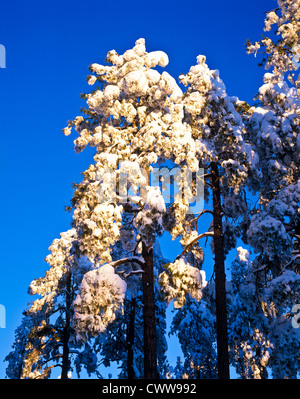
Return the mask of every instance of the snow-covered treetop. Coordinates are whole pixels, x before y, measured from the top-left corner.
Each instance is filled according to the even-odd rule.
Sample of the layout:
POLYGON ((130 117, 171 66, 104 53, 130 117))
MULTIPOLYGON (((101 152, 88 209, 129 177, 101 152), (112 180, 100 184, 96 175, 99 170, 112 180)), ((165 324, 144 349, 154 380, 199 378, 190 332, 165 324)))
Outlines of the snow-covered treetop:
POLYGON ((288 71, 292 71, 289 75, 289 79, 293 84, 294 82, 299 90, 300 86, 299 73, 297 80, 295 77, 295 71, 299 68, 300 44, 300 0, 277 0, 278 8, 268 12, 266 16, 264 30, 267 32, 274 30, 275 35, 266 36, 261 40, 252 44, 248 42, 248 53, 257 53, 261 48, 264 53, 264 61, 266 69, 273 68, 276 77, 284 75, 288 71))
POLYGON ((179 77, 180 81, 188 88, 183 98, 184 109, 185 115, 184 120, 191 130, 191 133, 195 143, 196 154, 202 165, 214 161, 220 162, 221 166, 224 170, 228 184, 237 194, 245 182, 249 172, 249 168, 254 168, 257 161, 255 154, 251 151, 249 146, 243 140, 243 135, 244 125, 240 115, 236 109, 238 103, 238 99, 227 95, 225 86, 219 75, 219 70, 210 70, 206 62, 205 56, 199 55, 197 58, 197 65, 191 67, 188 73, 179 77))
MULTIPOLYGON (((122 173, 126 172, 131 189, 136 191, 139 187, 145 191, 149 191, 147 175, 151 169, 151 165, 161 160, 173 159, 177 164, 186 158, 189 167, 198 170, 193 143, 190 132, 182 122, 183 106, 180 102, 182 92, 174 78, 165 71, 161 73, 154 69, 157 65, 163 67, 168 64, 168 57, 163 51, 146 52, 144 39, 138 39, 133 48, 120 55, 114 49, 107 54, 107 65, 92 64, 90 68, 93 74, 89 79, 90 84, 96 86, 95 90, 85 96, 88 108, 84 110, 86 117, 78 116, 64 129, 64 133, 69 135, 73 126, 79 135, 75 140, 75 151, 82 151, 87 145, 96 146, 95 162, 84 173, 84 181, 77 186, 73 200, 74 211, 73 224, 79 231, 79 245, 81 252, 102 264, 111 261, 110 248, 120 237, 123 207, 120 200, 122 194, 116 190, 119 185, 122 173)), ((144 216, 137 214, 135 226, 142 226, 138 221, 145 220, 145 216, 150 203, 144 204, 145 197, 137 201, 144 216)), ((161 226, 160 221, 157 227, 161 226)))
POLYGON ((159 156, 163 156, 162 145, 168 129, 182 127, 175 125, 181 121, 180 106, 175 106, 176 101, 183 95, 174 78, 165 71, 161 74, 153 68, 158 65, 164 67, 168 64, 168 57, 163 51, 146 52, 144 39, 138 39, 133 49, 128 50, 122 55, 118 55, 114 49, 107 54, 107 60, 110 65, 105 66, 93 63, 90 68, 94 74, 89 79, 89 84, 101 83, 95 90, 85 96, 88 107, 85 111, 87 118, 80 116, 70 123, 64 132, 68 134, 73 125, 80 136, 75 140, 75 148, 78 152, 83 150, 88 145, 97 146, 97 153, 107 152, 108 148, 113 148, 109 153, 119 160, 129 160, 136 161, 138 156, 140 156, 138 161, 141 166, 147 166, 149 162, 147 156, 153 157, 152 152, 159 156), (141 157, 143 152, 148 153, 141 157))

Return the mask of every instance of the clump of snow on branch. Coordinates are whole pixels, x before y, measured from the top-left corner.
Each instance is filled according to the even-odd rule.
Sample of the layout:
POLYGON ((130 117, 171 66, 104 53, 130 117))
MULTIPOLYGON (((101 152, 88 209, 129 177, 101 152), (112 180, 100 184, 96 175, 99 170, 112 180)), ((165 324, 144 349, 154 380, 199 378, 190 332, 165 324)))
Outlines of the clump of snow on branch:
POLYGON ((63 293, 63 286, 67 273, 72 272, 74 283, 78 284, 81 281, 82 275, 92 267, 92 263, 84 256, 80 256, 76 255, 75 251, 78 235, 75 228, 73 228, 65 232, 62 232, 59 239, 55 239, 49 247, 50 253, 45 260, 49 265, 51 267, 46 271, 45 276, 34 280, 31 283, 28 290, 30 295, 38 295, 42 297, 37 299, 32 304, 29 310, 31 312, 36 312, 41 311, 45 305, 50 309, 55 303, 57 296, 63 293))
POLYGON ((114 268, 108 264, 100 267, 85 274, 80 287, 80 291, 74 302, 74 327, 77 332, 77 339, 85 341, 87 337, 95 337, 100 333, 105 331, 109 323, 113 322, 117 313, 123 313, 123 306, 127 285, 125 281, 116 274, 114 268))
POLYGON ((253 216, 250 227, 248 231, 248 235, 249 243, 252 244, 257 251, 265 252, 271 261, 275 256, 285 257, 284 256, 291 251, 292 246, 292 242, 291 238, 287 233, 282 222, 279 220, 274 218, 263 211, 253 216))
POLYGON ((174 308, 180 308, 186 303, 186 296, 188 293, 192 297, 200 300, 202 296, 202 290, 207 284, 205 277, 205 272, 197 268, 190 265, 184 258, 179 258, 174 263, 170 263, 165 266, 165 271, 160 274, 159 281, 165 300, 169 303, 174 299, 174 308))
POLYGON ((153 241, 155 234, 159 235, 163 233, 163 223, 162 217, 166 210, 164 199, 162 195, 159 187, 155 187, 147 186, 147 192, 145 198, 143 209, 137 214, 135 221, 135 225, 138 229, 141 236, 146 243, 148 240, 153 241))

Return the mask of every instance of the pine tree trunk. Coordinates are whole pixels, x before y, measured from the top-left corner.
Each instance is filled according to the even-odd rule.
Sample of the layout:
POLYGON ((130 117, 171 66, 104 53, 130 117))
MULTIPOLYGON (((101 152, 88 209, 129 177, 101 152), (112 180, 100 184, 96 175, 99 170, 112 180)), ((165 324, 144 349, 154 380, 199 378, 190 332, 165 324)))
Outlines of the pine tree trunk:
POLYGON ((143 311, 144 333, 144 379, 151 379, 158 378, 157 365, 156 342, 155 308, 154 295, 153 265, 153 250, 152 245, 146 245, 143 241, 142 246, 142 255, 145 261, 144 272, 142 277, 143 293, 143 311))
POLYGON ((229 370, 228 336, 227 325, 226 292, 225 281, 226 281, 224 255, 224 244, 222 228, 222 214, 220 188, 218 165, 216 162, 212 162, 211 166, 212 176, 211 180, 213 193, 213 213, 214 235, 213 239, 215 259, 215 279, 216 301, 216 320, 217 342, 217 353, 218 375, 219 379, 230 379, 229 370))
POLYGON ((134 367, 133 368, 134 355, 133 351, 135 335, 135 330, 134 326, 135 320, 135 314, 136 300, 137 299, 133 298, 130 305, 130 311, 128 327, 127 332, 127 373, 128 379, 133 379, 135 378, 134 367))
POLYGON ((65 325, 63 331, 63 338, 62 342, 63 346, 62 361, 62 370, 61 379, 68 379, 68 373, 70 365, 69 362, 69 349, 70 329, 70 325, 71 319, 70 315, 71 305, 71 273, 69 272, 66 279, 66 316, 65 325))

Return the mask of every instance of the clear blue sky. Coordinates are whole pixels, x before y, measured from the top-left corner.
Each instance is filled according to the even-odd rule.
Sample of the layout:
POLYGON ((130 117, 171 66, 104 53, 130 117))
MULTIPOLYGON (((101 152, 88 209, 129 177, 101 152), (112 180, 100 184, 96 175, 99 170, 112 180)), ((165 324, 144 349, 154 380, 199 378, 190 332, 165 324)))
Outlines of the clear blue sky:
POLYGON ((72 196, 71 183, 81 181, 80 172, 84 171, 91 162, 91 151, 86 150, 78 156, 73 151, 73 137, 64 137, 61 131, 69 120, 76 116, 84 103, 79 97, 80 93, 88 90, 86 79, 89 65, 94 62, 103 63, 108 50, 114 49, 120 53, 133 46, 139 37, 145 37, 147 50, 163 50, 169 55, 170 65, 165 69, 175 77, 188 71, 189 67, 196 63, 197 54, 205 54, 210 68, 219 69, 229 94, 251 102, 262 82, 263 71, 257 65, 258 60, 246 53, 244 45, 247 39, 259 39, 263 28, 264 13, 276 7, 275 0, 214 0, 171 1, 155 0, 150 2, 132 1, 63 1, 13 1, 1 3, 0 43, 6 47, 6 69, 0 69, 0 101, 1 131, 0 160, 1 191, 0 202, 1 218, 0 241, 0 303, 6 307, 6 329, 0 329, 0 378, 4 377, 5 365, 2 360, 10 350, 14 337, 14 331, 21 319, 21 313, 31 299, 27 294, 27 287, 33 279, 44 275, 47 266, 43 260, 46 256, 51 242, 70 226, 70 216, 64 209, 72 196))

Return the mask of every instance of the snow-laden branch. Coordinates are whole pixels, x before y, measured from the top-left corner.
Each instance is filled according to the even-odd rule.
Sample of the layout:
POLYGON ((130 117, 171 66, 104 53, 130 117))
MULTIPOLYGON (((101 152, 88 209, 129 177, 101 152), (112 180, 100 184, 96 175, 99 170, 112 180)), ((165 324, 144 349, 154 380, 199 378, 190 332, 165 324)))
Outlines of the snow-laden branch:
POLYGON ((202 211, 201 211, 199 215, 188 222, 190 223, 188 224, 192 224, 194 222, 198 222, 199 219, 203 214, 208 213, 209 213, 213 215, 213 211, 206 209, 202 211))
POLYGON ((143 257, 136 257, 132 256, 134 257, 129 257, 120 259, 113 262, 110 262, 109 265, 113 266, 111 267, 116 267, 122 264, 127 263, 136 263, 140 265, 142 268, 144 265, 144 261, 143 257))
POLYGON ((213 237, 214 233, 212 232, 205 232, 192 239, 185 247, 181 254, 178 255, 175 259, 175 261, 182 257, 191 247, 193 245, 197 242, 202 238, 207 237, 213 237))
POLYGON ((140 269, 136 270, 133 270, 127 273, 124 271, 118 272, 119 275, 122 275, 123 278, 126 279, 130 276, 136 274, 144 273, 144 270, 140 269))

